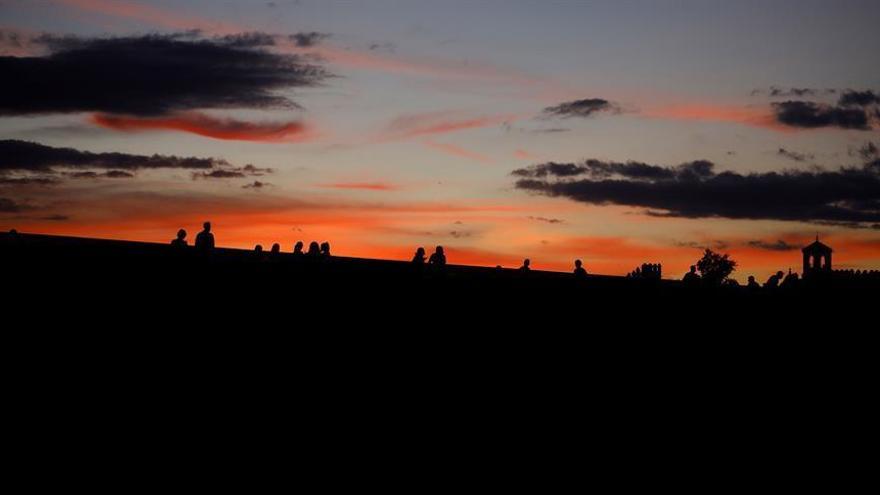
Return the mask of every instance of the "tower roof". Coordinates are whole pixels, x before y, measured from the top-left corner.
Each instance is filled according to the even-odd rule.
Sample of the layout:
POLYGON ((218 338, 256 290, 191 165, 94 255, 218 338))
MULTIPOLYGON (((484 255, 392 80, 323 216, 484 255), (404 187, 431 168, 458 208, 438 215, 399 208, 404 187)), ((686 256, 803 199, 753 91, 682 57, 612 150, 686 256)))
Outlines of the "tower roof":
POLYGON ((820 242, 817 237, 816 241, 801 249, 805 253, 819 253, 821 254, 830 253, 834 250, 828 246, 820 242))

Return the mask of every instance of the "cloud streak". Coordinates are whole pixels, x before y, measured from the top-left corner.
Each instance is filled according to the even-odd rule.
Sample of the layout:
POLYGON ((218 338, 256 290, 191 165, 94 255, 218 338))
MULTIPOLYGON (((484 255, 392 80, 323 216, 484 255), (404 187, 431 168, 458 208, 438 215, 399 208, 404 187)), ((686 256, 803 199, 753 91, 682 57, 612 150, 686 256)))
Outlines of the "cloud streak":
POLYGON ((441 143, 430 140, 428 140, 423 143, 427 147, 458 158, 463 158, 487 164, 494 162, 491 158, 483 154, 468 150, 459 146, 448 143, 441 143))
POLYGON ((138 117, 104 114, 94 114, 89 118, 92 123, 104 128, 125 132, 166 131, 178 131, 221 140, 228 140, 275 143, 298 143, 314 140, 317 134, 301 121, 253 123, 229 118, 219 118, 196 112, 186 112, 163 117, 138 117))
POLYGON ((0 140, 0 172, 53 172, 57 169, 110 169, 133 170, 167 168, 208 169, 230 165, 224 160, 209 158, 181 157, 170 155, 139 155, 115 152, 96 153, 68 148, 52 147, 33 142, 17 140, 0 140))
POLYGON ((454 112, 429 112, 401 116, 393 120, 388 126, 383 140, 401 139, 446 134, 466 130, 497 126, 503 125, 516 117, 511 115, 496 115, 472 117, 460 117, 454 112))

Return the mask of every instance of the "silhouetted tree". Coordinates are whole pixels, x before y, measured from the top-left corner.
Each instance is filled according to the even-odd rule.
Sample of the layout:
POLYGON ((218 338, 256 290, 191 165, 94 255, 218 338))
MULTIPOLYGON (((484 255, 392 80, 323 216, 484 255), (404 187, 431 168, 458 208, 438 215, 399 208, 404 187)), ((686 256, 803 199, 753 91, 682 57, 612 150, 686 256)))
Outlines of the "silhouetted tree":
POLYGON ((696 266, 699 271, 704 284, 714 286, 719 286, 727 280, 730 275, 736 268, 737 262, 729 258, 728 254, 723 255, 716 253, 709 249, 706 249, 702 258, 697 262, 696 266))

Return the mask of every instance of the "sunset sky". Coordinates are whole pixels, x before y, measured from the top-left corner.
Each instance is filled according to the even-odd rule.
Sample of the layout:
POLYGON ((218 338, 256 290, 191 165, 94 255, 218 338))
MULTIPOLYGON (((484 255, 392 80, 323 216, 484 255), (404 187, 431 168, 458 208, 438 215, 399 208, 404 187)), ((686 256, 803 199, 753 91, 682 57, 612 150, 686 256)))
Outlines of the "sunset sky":
POLYGON ((515 267, 527 256, 535 269, 570 270, 576 257, 593 273, 623 275, 642 263, 663 263, 665 277, 680 277, 706 247, 729 254, 740 263, 734 279, 800 267, 800 249, 818 235, 834 249, 837 268, 880 268, 880 2, 874 0, 600 1, 83 0, 0 0, 0 230, 167 242, 183 227, 192 241, 203 220, 212 220, 218 246, 250 248, 279 242, 289 252, 296 241, 330 241, 335 255, 408 259, 418 246, 445 245, 450 263, 515 267))

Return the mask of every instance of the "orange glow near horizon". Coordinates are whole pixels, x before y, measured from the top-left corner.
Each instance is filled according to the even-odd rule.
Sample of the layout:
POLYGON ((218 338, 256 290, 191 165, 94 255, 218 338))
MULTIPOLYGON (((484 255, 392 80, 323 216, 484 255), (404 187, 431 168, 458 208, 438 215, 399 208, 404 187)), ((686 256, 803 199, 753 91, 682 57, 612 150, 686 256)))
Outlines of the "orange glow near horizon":
MULTIPOLYGON (((243 213, 217 211, 210 217, 219 246, 250 249, 257 244, 269 245, 279 241, 287 252, 296 241, 330 241, 335 255, 398 260, 408 260, 418 246, 425 247, 429 252, 437 245, 444 245, 450 264, 513 268, 519 267, 524 258, 531 258, 533 269, 569 272, 575 259, 582 259, 588 271, 595 274, 624 275, 645 262, 662 264, 664 278, 678 279, 700 258, 702 251, 692 247, 645 244, 623 237, 561 237, 544 244, 538 242, 531 247, 522 247, 512 230, 501 237, 511 242, 489 243, 489 247, 468 246, 468 239, 416 235, 426 222, 439 221, 429 211, 427 217, 413 212, 402 216, 393 210, 307 210, 288 212, 258 212, 243 213)), ((17 223, 14 227, 23 232, 168 243, 178 228, 186 228, 192 241, 205 219, 201 213, 184 213, 175 215, 86 223, 37 220, 17 223)), ((792 250, 776 251, 750 247, 741 241, 731 240, 731 247, 717 250, 728 254, 740 264, 732 276, 743 283, 750 274, 761 282, 777 270, 800 272, 801 267, 800 244, 792 250)), ((835 265, 840 268, 867 267, 880 262, 880 240, 836 234, 823 240, 835 249, 835 265)), ((461 215, 445 215, 447 224, 461 215)))

